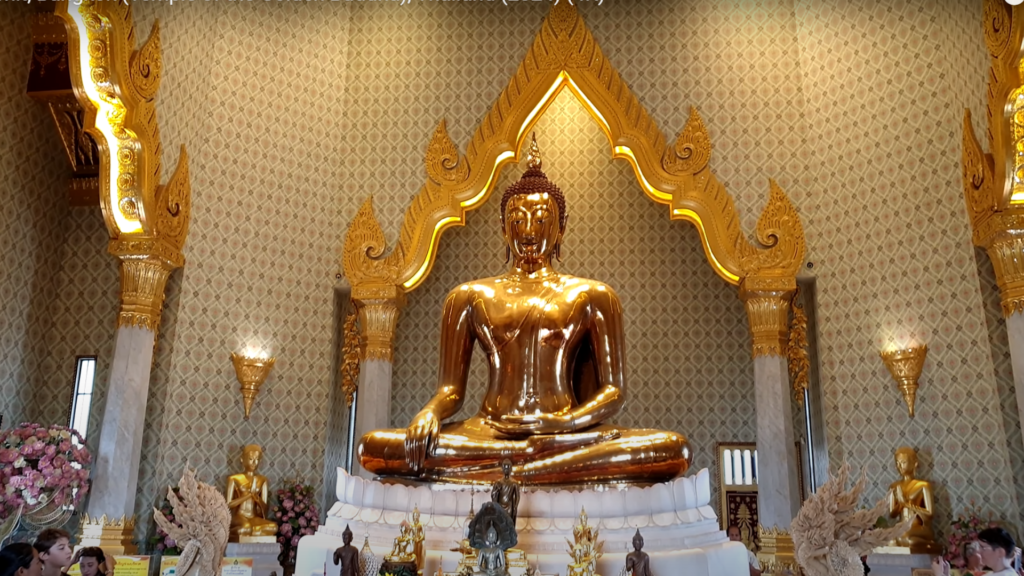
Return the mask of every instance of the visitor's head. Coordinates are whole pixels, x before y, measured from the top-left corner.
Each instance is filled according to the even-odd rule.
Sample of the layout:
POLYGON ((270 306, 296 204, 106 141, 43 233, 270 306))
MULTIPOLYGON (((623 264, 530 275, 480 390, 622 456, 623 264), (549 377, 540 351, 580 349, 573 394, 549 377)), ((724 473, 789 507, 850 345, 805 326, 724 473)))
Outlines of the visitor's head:
POLYGON ((241 461, 243 466, 247 472, 255 471, 259 466, 262 455, 262 449, 259 445, 253 444, 245 446, 242 451, 241 461))
POLYGON ((984 564, 981 555, 980 549, 981 545, 979 541, 974 540, 967 543, 964 547, 964 557, 966 564, 966 568, 972 570, 978 570, 983 568, 984 564))
POLYGON ((978 539, 980 543, 980 552, 983 562, 988 568, 998 571, 1009 567, 1015 553, 1016 544, 1008 532, 1004 528, 992 527, 978 532, 978 539))
POLYGON ((100 567, 105 562, 106 558, 102 549, 98 547, 86 547, 81 549, 79 556, 79 563, 80 571, 82 576, 99 576, 103 574, 100 567))
POLYGON ((48 528, 40 532, 34 544, 44 568, 64 568, 70 566, 73 552, 70 542, 70 534, 65 530, 53 528, 48 528))
POLYGON ((520 179, 505 190, 501 202, 501 216, 504 235, 508 249, 517 262, 535 262, 559 256, 561 237, 564 232, 567 218, 565 198, 561 190, 547 178, 541 169, 541 161, 534 142, 530 155, 530 166, 520 179))
POLYGON ((738 542, 742 542, 741 534, 738 526, 732 525, 727 528, 727 534, 730 541, 738 542))
POLYGON ((25 543, 14 543, 0 549, 0 576, 41 576, 42 566, 38 552, 32 545, 25 543))
POLYGON ((907 447, 900 447, 895 451, 894 458, 897 470, 902 475, 912 475, 916 470, 918 464, 918 460, 916 452, 913 448, 907 447))

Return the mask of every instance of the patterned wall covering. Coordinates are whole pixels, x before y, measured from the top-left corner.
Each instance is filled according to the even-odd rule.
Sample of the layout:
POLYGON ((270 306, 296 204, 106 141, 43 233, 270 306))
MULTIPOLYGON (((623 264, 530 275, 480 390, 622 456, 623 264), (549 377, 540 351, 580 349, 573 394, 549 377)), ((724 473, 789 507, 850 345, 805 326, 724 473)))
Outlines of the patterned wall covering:
POLYGON ((866 496, 879 499, 895 475, 891 455, 896 446, 907 443, 921 450, 923 476, 938 479, 938 526, 973 502, 1015 523, 1018 509, 997 386, 961 188, 960 147, 962 106, 972 106, 976 118, 985 118, 982 106, 987 59, 980 30, 980 2, 809 2, 796 3, 803 90, 808 103, 802 115, 810 128, 803 152, 807 154, 806 201, 800 204, 819 287, 820 342, 832 464, 845 457, 857 466, 866 466, 871 479, 866 496), (914 339, 930 346, 913 421, 907 418, 904 405, 877 352, 890 343, 906 344, 914 339))
POLYGON ((46 338, 50 324, 51 305, 58 295, 57 277, 61 264, 61 247, 64 235, 62 226, 66 211, 66 178, 71 174, 48 111, 25 95, 31 49, 30 21, 31 11, 25 4, 3 4, 0 8, 0 33, 7 41, 7 48, 0 53, 0 117, 5 118, 4 138, 0 139, 0 187, 5 199, 0 205, 0 294, 4 295, 0 302, 0 414, 4 415, 4 428, 37 417, 29 383, 37 376, 46 354, 46 338))
MULTIPOLYGON (((820 348, 831 459, 866 466, 872 477, 868 497, 879 498, 892 478, 891 450, 905 442, 921 448, 924 475, 939 481, 939 522, 973 501, 1016 522, 1017 498, 1012 471, 1020 471, 1018 448, 1008 448, 1013 398, 1005 393, 1005 360, 994 356, 959 183, 960 110, 969 104, 982 131, 986 54, 980 30, 980 6, 976 1, 832 2, 813 0, 663 2, 640 0, 580 8, 603 48, 663 130, 672 136, 682 127, 689 105, 699 106, 715 147, 711 164, 736 200, 745 230, 752 230, 767 193, 766 177, 775 176, 801 210, 818 285, 820 348), (877 355, 885 344, 915 337, 931 347, 913 422, 877 355)), ((267 446, 267 474, 274 481, 297 472, 320 482, 333 375, 336 259, 344 228, 367 193, 373 193, 378 214, 392 242, 409 199, 423 182, 422 153, 438 120, 446 115, 452 138, 463 146, 514 70, 543 18, 549 3, 492 4, 451 2, 398 6, 392 3, 136 3, 142 33, 160 16, 166 72, 158 103, 167 167, 176 159, 179 141, 190 146, 194 211, 185 272, 173 275, 148 406, 140 511, 155 501, 158 487, 176 479, 187 457, 207 480, 223 481, 241 444, 255 440, 267 446), (249 345, 268 347, 279 359, 249 422, 244 421, 228 352, 249 345)), ((638 194, 626 167, 609 162, 600 134, 573 103, 561 101, 542 122, 540 135, 551 156, 547 170, 566 190, 572 215, 562 270, 606 280, 622 294, 629 323, 630 400, 619 422, 681 429, 700 446, 697 465, 710 465, 713 440, 749 440, 753 413, 744 387, 750 378, 741 306, 704 263, 691 226, 667 221, 666 212, 638 194)), ((427 397, 435 374, 439 300, 448 288, 466 279, 501 271, 502 250, 492 225, 498 202, 490 202, 470 217, 467 227, 446 233, 434 274, 412 297, 399 326, 393 422, 399 425, 427 397)), ((51 126, 18 97, 22 85, 5 74, 2 106, 33 137, 1 157, 7 180, 45 190, 58 164, 26 169, 10 153, 57 146, 51 126)), ((1 319, 2 369, 13 375, 14 343, 20 342, 32 303, 25 299, 1 319)), ((42 195, 26 193, 18 213, 43 214, 42 195)), ((5 269, 41 270, 18 253, 5 269)), ((24 74, 24 60, 5 55, 4 70, 24 74)), ((31 221, 3 206, 4 223, 31 221)), ((5 227, 4 242, 28 241, 5 227)), ((500 188, 521 172, 510 166, 500 188)))
POLYGON ((338 142, 344 69, 345 12, 333 4, 279 4, 268 10, 259 4, 222 4, 196 9, 138 4, 137 25, 147 32, 153 17, 160 17, 166 74, 158 102, 166 171, 178 157, 177 142, 189 146, 194 211, 186 253, 187 261, 174 302, 173 332, 164 332, 147 413, 147 426, 158 430, 147 435, 140 507, 153 503, 177 479, 186 460, 207 480, 219 484, 236 468, 241 445, 252 442, 263 444, 266 456, 261 471, 274 482, 299 475, 319 487, 322 478, 328 391, 332 380, 335 264, 345 202, 338 199, 343 154, 338 142), (279 360, 257 399, 250 421, 244 421, 238 385, 228 354, 251 346, 271 352, 279 360))
MULTIPOLYGON (((569 91, 563 91, 535 127, 548 177, 565 191, 569 219, 559 271, 597 279, 612 285, 623 301, 627 350, 627 402, 614 422, 628 427, 648 427, 678 431, 688 436, 694 449, 696 469, 710 467, 715 474, 716 441, 752 441, 755 437, 752 366, 744 308, 735 288, 718 278, 706 261, 696 228, 687 223, 669 221, 666 208, 647 199, 637 184, 631 168, 623 161, 611 161, 607 138, 569 91)), ((447 291, 462 282, 504 272, 504 246, 499 227, 500 193, 523 173, 525 166, 506 167, 490 200, 469 217, 468 225, 447 235, 431 277, 410 298, 398 330, 393 381, 392 424, 404 427, 434 393, 442 306, 447 291)), ((460 416, 470 416, 478 411, 487 380, 486 361, 478 351, 474 356, 469 396, 460 416)))

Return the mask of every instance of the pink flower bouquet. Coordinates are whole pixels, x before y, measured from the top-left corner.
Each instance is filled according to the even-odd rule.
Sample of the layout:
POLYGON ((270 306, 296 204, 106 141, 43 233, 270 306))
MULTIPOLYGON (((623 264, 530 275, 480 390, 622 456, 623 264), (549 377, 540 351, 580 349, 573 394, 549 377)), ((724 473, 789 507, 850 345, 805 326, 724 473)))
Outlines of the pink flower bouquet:
POLYGON ((54 425, 48 427, 33 423, 22 423, 18 427, 0 432, 0 520, 4 519, 24 505, 26 511, 45 503, 56 506, 77 506, 88 490, 89 465, 91 461, 91 456, 80 433, 67 427, 54 425))
POLYGON ((277 539, 282 547, 282 552, 279 558, 283 566, 294 566, 299 539, 303 536, 314 534, 319 524, 319 514, 314 501, 314 489, 310 486, 295 482, 277 491, 279 504, 273 507, 271 517, 279 525, 277 539))
POLYGON ((974 506, 965 513, 962 513, 951 523, 947 543, 945 558, 953 568, 962 569, 966 567, 966 560, 963 556, 964 548, 966 544, 977 539, 978 533, 987 528, 999 525, 991 520, 982 520, 980 511, 974 506))

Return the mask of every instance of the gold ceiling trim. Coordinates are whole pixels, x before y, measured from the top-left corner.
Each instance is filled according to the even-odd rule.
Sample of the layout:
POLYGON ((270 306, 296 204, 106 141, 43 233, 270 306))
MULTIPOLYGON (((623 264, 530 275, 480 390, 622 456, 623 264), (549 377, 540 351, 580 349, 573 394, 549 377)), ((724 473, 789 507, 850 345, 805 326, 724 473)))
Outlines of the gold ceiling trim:
POLYGON ((989 154, 984 152, 974 132, 970 110, 964 111, 962 149, 962 172, 965 200, 972 228, 972 241, 977 246, 985 248, 992 262, 1000 292, 1004 317, 1024 311, 1024 71, 1024 6, 1008 6, 1003 0, 985 0, 983 11, 983 34, 990 54, 990 66, 987 96, 989 154))
POLYGON ((706 255, 716 273, 735 286, 749 276, 793 278, 802 263, 806 249, 802 226, 797 212, 782 189, 772 181, 767 205, 758 222, 755 238, 765 247, 751 245, 741 230, 733 200, 708 167, 712 148, 707 131, 695 109, 674 143, 670 144, 602 51, 574 6, 564 1, 553 6, 518 69, 474 134, 464 156, 448 135, 444 119, 437 126, 426 152, 427 180, 405 213, 397 245, 389 252, 381 226, 373 214, 372 196, 364 202, 347 230, 341 257, 343 271, 353 288, 353 296, 385 286, 397 286, 405 293, 418 287, 431 271, 441 234, 450 226, 463 225, 467 211, 477 208, 490 196, 502 165, 518 160, 528 132, 561 90, 569 88, 609 138, 613 157, 627 159, 647 197, 670 208, 670 218, 689 221, 698 227, 706 255))
POLYGON ((122 326, 141 326, 156 332, 159 323, 166 279, 170 271, 184 264, 183 247, 187 238, 191 209, 191 192, 187 153, 182 145, 177 165, 166 184, 161 185, 162 155, 155 101, 162 74, 161 46, 158 22, 154 24, 148 39, 136 50, 136 34, 130 2, 83 0, 77 3, 64 0, 56 5, 54 13, 66 26, 68 62, 75 95, 84 113, 83 128, 95 141, 99 152, 99 188, 100 204, 111 239, 108 250, 121 260, 122 302, 118 323, 122 326))

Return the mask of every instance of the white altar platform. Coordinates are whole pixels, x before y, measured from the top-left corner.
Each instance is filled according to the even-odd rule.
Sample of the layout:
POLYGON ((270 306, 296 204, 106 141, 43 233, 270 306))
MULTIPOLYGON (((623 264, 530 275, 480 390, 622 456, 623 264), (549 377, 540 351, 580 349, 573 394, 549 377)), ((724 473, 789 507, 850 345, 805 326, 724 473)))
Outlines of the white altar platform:
MULTIPOLYGON (((599 528, 605 554, 597 564, 602 576, 618 576, 635 532, 639 527, 655 575, 720 576, 748 576, 747 554, 742 544, 729 542, 710 506, 709 474, 705 468, 694 475, 647 487, 613 487, 576 491, 524 487, 517 515, 518 548, 526 551, 529 563, 545 574, 565 574, 568 561, 566 538, 570 539, 582 507, 586 509, 590 525, 599 528)), ((333 551, 342 545, 342 533, 348 524, 354 535, 353 545, 360 548, 367 534, 372 550, 379 558, 389 552, 401 522, 410 518, 414 507, 420 511, 427 552, 423 575, 435 574, 439 561, 445 571, 453 571, 461 555, 450 550, 459 546, 468 512, 489 499, 489 487, 430 485, 412 487, 364 480, 338 469, 337 500, 317 534, 300 539, 294 576, 340 576, 340 568, 333 565, 333 551)))

